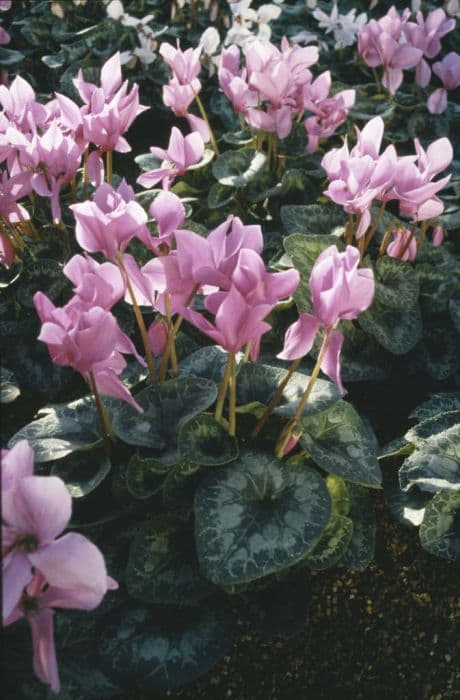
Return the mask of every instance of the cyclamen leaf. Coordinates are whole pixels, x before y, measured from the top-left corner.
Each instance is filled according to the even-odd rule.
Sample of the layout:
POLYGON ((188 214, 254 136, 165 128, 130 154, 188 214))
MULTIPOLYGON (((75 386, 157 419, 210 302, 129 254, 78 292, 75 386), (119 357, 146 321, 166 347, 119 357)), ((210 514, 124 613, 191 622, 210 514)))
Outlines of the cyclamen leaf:
POLYGON ((456 561, 460 560, 460 493, 439 492, 433 498, 426 507, 425 514, 419 533, 422 546, 431 554, 447 559, 456 561))
POLYGON ((435 448, 431 448, 427 446, 417 450, 405 460, 399 471, 400 486, 403 491, 407 491, 415 485, 425 492, 435 493, 441 491, 460 491, 460 462, 448 456, 441 453, 435 448))
POLYGON ((283 226, 287 234, 298 234, 330 236, 337 238, 341 237, 345 230, 343 210, 340 207, 328 204, 326 206, 313 204, 311 205, 285 205, 281 207, 280 214, 283 226))
POLYGON ((301 560, 317 542, 331 515, 331 502, 324 480, 316 471, 304 465, 286 465, 269 454, 248 451, 241 454, 238 460, 229 467, 212 473, 200 485, 195 496, 195 532, 198 556, 203 574, 214 583, 225 585, 249 582, 290 566, 301 560))
POLYGON ((425 420, 423 419, 434 417, 438 414, 448 412, 455 410, 460 410, 460 392, 445 392, 447 393, 434 394, 426 401, 415 408, 409 416, 410 419, 425 420))
POLYGON ((375 338, 380 345, 395 355, 406 354, 418 343, 422 335, 422 318, 419 306, 407 311, 397 311, 383 306, 375 300, 371 307, 359 316, 358 321, 361 327, 375 338))
POLYGON ((221 424, 216 421, 213 416, 203 414, 193 418, 182 427, 178 436, 179 451, 183 459, 193 461, 204 466, 210 466, 223 465, 236 459, 238 455, 238 444, 235 437, 231 437, 221 424))
POLYGON ((407 262, 386 256, 377 260, 375 267, 376 277, 376 284, 375 299, 387 308, 404 311, 412 309, 417 300, 419 292, 419 285, 416 271, 407 262))
POLYGON ((160 604, 192 605, 208 595, 212 589, 211 584, 200 575, 194 544, 193 533, 187 525, 169 517, 161 517, 144 523, 135 537, 131 545, 126 575, 126 584, 130 595, 145 602, 160 604))
POLYGON ((1 367, 0 378, 0 403, 5 404, 13 402, 21 393, 19 386, 17 384, 15 376, 10 370, 1 367))
POLYGON ((9 442, 10 449, 20 440, 26 439, 34 451, 36 463, 47 462, 62 458, 76 450, 98 443, 101 439, 97 431, 97 416, 93 399, 89 396, 66 404, 58 404, 44 408, 39 413, 38 418, 25 426, 14 435, 9 442))
MULTIPOLYGON (((242 405, 257 403, 267 405, 287 374, 286 370, 268 365, 249 363, 245 363, 240 366, 237 379, 237 404, 242 405)), ((274 410, 275 414, 289 417, 293 416, 307 386, 310 376, 295 371, 285 388, 277 406, 274 410)), ((327 409, 340 399, 340 393, 335 384, 327 380, 317 379, 313 387, 312 392, 302 415, 311 415, 327 409)))
POLYGON ((189 376, 166 381, 158 385, 148 386, 136 395, 136 399, 144 410, 144 414, 139 414, 126 403, 114 414, 113 425, 116 434, 128 444, 146 447, 156 451, 155 458, 170 463, 178 462, 177 434, 180 429, 189 419, 210 407, 217 397, 217 385, 210 380, 189 376))
POLYGON ((212 167, 213 174, 220 184, 233 187, 243 187, 257 176, 261 172, 265 165, 266 157, 264 153, 251 149, 246 149, 242 151, 226 151, 216 159, 212 167))
POLYGON ((331 567, 341 559, 349 546, 353 533, 353 522, 350 518, 340 515, 334 514, 323 532, 319 541, 312 551, 305 559, 305 563, 313 570, 323 570, 331 567))
POLYGON ((110 471, 111 467, 111 462, 103 450, 78 450, 52 464, 51 474, 57 476, 63 480, 68 490, 73 498, 80 498, 92 492, 103 481, 110 471))
POLYGON ((203 608, 151 608, 140 607, 117 610, 111 619, 104 618, 100 632, 99 653, 102 670, 117 683, 131 691, 136 686, 165 690, 178 688, 202 676, 220 660, 232 644, 234 633, 233 618, 222 610, 216 611, 207 606, 203 608))
POLYGON ((302 434, 300 438, 300 444, 307 450, 318 465, 329 473, 336 474, 349 481, 375 487, 380 485, 382 478, 377 459, 375 446, 369 437, 367 429, 359 415, 351 405, 341 399, 327 410, 313 416, 301 418, 302 434))
POLYGON ((376 525, 374 508, 368 491, 362 487, 354 485, 349 485, 350 497, 350 506, 349 517, 353 523, 353 533, 349 546, 340 562, 349 569, 361 571, 365 569, 374 558, 376 525))
MULTIPOLYGON (((405 439, 417 446, 422 447, 426 444, 432 444, 430 438, 437 435, 441 435, 446 431, 454 430, 454 435, 460 423, 460 408, 457 410, 447 411, 423 420, 408 431, 405 435, 405 439)), ((460 452, 459 457, 460 460, 460 452)))
POLYGON ((431 494, 422 492, 415 488, 408 492, 404 492, 397 487, 390 490, 387 495, 390 511, 394 518, 404 525, 409 527, 414 526, 418 527, 422 523, 425 513, 426 506, 432 497, 431 494))

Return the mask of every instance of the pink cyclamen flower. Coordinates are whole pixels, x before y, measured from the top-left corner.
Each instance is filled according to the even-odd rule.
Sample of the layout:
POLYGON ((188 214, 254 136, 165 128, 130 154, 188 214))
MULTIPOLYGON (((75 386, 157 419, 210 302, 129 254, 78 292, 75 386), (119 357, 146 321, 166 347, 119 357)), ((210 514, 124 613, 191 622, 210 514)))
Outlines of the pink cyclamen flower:
POLYGON ((82 149, 71 136, 65 136, 59 128, 57 121, 53 121, 44 134, 40 137, 36 137, 30 146, 36 151, 40 169, 31 177, 31 183, 35 192, 41 196, 50 197, 53 220, 57 224, 61 218, 61 212, 59 202, 59 193, 62 187, 70 183, 80 166, 82 154, 82 149))
POLYGON ((412 261, 416 258, 417 252, 417 242, 415 237, 410 229, 404 229, 402 230, 395 230, 393 233, 394 239, 388 246, 386 252, 389 257, 400 259, 404 261, 412 261))
MULTIPOLYGON (((40 571, 50 585, 66 589, 78 589, 94 602, 94 606, 98 605, 106 591, 106 572, 103 558, 97 547, 84 537, 75 533, 68 533, 58 539, 70 520, 72 499, 63 481, 55 476, 36 476, 30 473, 30 459, 27 461, 27 471, 22 467, 23 477, 17 478, 12 488, 2 491, 2 516, 4 524, 2 535, 3 605, 4 620, 8 619, 20 600, 23 589, 31 582, 35 571, 40 571)), ((18 459, 20 452, 11 450, 9 462, 18 459)))
POLYGON ((155 320, 150 326, 147 332, 150 346, 155 357, 160 356, 166 348, 168 336, 168 326, 165 318, 160 320, 155 320))
POLYGON ((37 292, 34 296, 34 304, 42 324, 38 339, 47 344, 53 363, 62 366, 70 366, 81 374, 88 383, 92 372, 99 392, 125 401, 141 412, 141 409, 119 377, 126 365, 121 353, 135 355, 138 361, 143 362, 136 352, 133 344, 121 330, 114 316, 103 308, 82 302, 78 297, 74 297, 67 305, 57 309, 43 293, 37 292))
POLYGON ((163 149, 158 147, 151 147, 150 150, 155 157, 163 161, 161 167, 145 173, 137 178, 137 182, 144 187, 149 188, 154 187, 158 182, 163 181, 163 187, 167 190, 173 180, 177 177, 184 174, 190 166, 197 164, 202 159, 204 152, 204 142, 202 136, 197 132, 193 132, 184 137, 177 127, 172 127, 171 134, 167 149, 163 149))
POLYGON ((410 15, 410 10, 405 11, 401 17, 393 6, 384 17, 377 21, 372 20, 361 28, 358 35, 358 50, 367 65, 374 67, 382 65, 384 69, 382 84, 388 89, 391 94, 395 93, 403 80, 403 70, 417 66, 423 56, 423 50, 406 43, 401 43, 402 33, 410 15))
POLYGON ((332 135, 338 127, 346 120, 349 110, 355 102, 355 90, 344 90, 329 98, 329 92, 331 85, 331 78, 330 71, 326 71, 310 84, 306 85, 303 92, 303 103, 306 110, 312 112, 312 116, 307 118, 304 123, 308 136, 308 152, 312 154, 318 147, 320 138, 326 138, 332 135))
POLYGON ((0 103, 8 120, 22 132, 26 134, 34 131, 37 126, 42 126, 48 117, 46 108, 35 100, 36 95, 30 84, 24 79, 18 75, 12 82, 9 88, 4 85, 0 85, 0 103))
POLYGON ((117 189, 105 183, 98 187, 94 195, 93 201, 87 201, 70 206, 76 219, 76 237, 79 244, 84 250, 92 253, 101 252, 109 259, 115 259, 117 251, 124 252, 132 238, 137 237, 148 247, 152 246, 151 237, 147 228, 147 216, 144 210, 135 200, 134 191, 123 179, 117 189))
POLYGON ((201 70, 200 56, 202 51, 201 45, 195 48, 190 48, 184 51, 180 50, 179 45, 175 48, 170 44, 165 42, 160 45, 159 52, 164 60, 171 69, 176 80, 182 85, 192 84, 199 74, 201 70))
POLYGON ((128 81, 122 82, 120 55, 117 51, 103 66, 101 70, 101 83, 100 87, 85 81, 81 69, 73 82, 86 106, 82 107, 84 137, 104 151, 110 151, 129 152, 131 148, 123 135, 129 128, 137 116, 148 108, 139 103, 139 89, 136 83, 128 93, 128 81))
POLYGON ((269 314, 273 307, 269 304, 249 304, 235 286, 232 286, 217 310, 213 324, 201 314, 189 308, 182 309, 182 313, 186 320, 210 337, 228 352, 237 353, 249 342, 251 343, 251 350, 250 354, 253 361, 257 359, 261 336, 270 330, 271 326, 262 320, 269 314))
POLYGON ((412 157, 400 158, 396 165, 392 187, 384 199, 398 199, 401 213, 411 215, 414 221, 421 221, 433 218, 440 215, 444 209, 444 203, 435 195, 450 181, 451 175, 446 176, 437 181, 433 181, 434 177, 449 165, 453 157, 453 150, 449 139, 444 137, 430 144, 425 152, 417 139, 414 140, 417 157, 417 164, 412 157))
MULTIPOLYGON (((17 606, 5 621, 5 627, 24 617, 28 620, 32 636, 33 652, 33 668, 36 675, 42 682, 50 686, 53 693, 60 693, 60 683, 55 645, 53 620, 54 614, 54 608, 92 610, 99 605, 107 590, 117 590, 118 583, 103 573, 104 584, 99 591, 77 585, 72 588, 50 585, 42 574, 37 571, 31 581, 25 589, 17 606)), ((83 569, 90 579, 102 579, 101 574, 105 569, 105 563, 93 551, 89 561, 87 558, 88 552, 78 551, 78 542, 87 539, 75 533, 72 545, 71 555, 79 554, 79 563, 83 565, 83 569)))
POLYGON ((441 62, 436 62, 433 66, 433 72, 440 78, 443 83, 443 87, 435 90, 430 96, 427 103, 428 109, 432 114, 439 114, 445 111, 447 104, 447 91, 457 89, 460 85, 460 55, 454 51, 445 56, 441 62))
POLYGON ((286 333, 284 347, 278 358, 288 360, 294 360, 305 356, 312 348, 318 331, 322 328, 326 334, 320 351, 323 350, 327 333, 330 338, 321 366, 322 371, 334 381, 343 393, 343 386, 341 380, 340 355, 344 337, 336 328, 340 320, 353 320, 371 304, 375 289, 373 270, 366 268, 359 268, 360 258, 359 250, 352 246, 347 246, 346 251, 340 254, 336 246, 330 246, 319 255, 312 269, 309 281, 312 299, 312 314, 301 313, 298 320, 289 327, 286 333))
POLYGON ((174 240, 174 232, 180 228, 184 222, 186 213, 185 208, 178 196, 168 191, 162 191, 155 199, 149 208, 149 212, 156 222, 159 235, 157 239, 152 239, 152 243, 155 247, 155 251, 158 255, 161 246, 172 247, 174 240))
POLYGON ((115 265, 109 262, 100 264, 88 256, 74 255, 64 267, 63 272, 74 285, 74 292, 78 298, 89 305, 98 306, 109 311, 125 294, 125 284, 120 269, 115 265))

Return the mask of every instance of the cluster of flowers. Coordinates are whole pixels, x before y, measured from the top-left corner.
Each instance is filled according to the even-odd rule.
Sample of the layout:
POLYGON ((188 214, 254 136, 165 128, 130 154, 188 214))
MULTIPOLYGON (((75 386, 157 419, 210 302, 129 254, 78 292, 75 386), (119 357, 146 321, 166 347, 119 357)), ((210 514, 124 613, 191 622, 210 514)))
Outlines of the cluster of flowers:
POLYGON ((318 8, 313 11, 313 16, 319 23, 319 28, 324 29, 326 33, 332 33, 335 40, 335 48, 340 49, 348 46, 352 46, 356 41, 357 35, 361 28, 367 21, 367 17, 366 13, 360 13, 357 17, 355 7, 346 14, 339 13, 338 7, 336 2, 334 2, 330 16, 318 8))
MULTIPOLYGON (((455 19, 447 19, 444 10, 440 8, 429 13, 425 20, 421 11, 416 12, 416 22, 409 21, 411 13, 408 8, 400 15, 393 6, 380 20, 372 20, 361 28, 358 37, 358 48, 361 56, 367 65, 373 68, 383 66, 384 70, 382 83, 393 95, 397 90, 403 81, 403 69, 416 68, 415 76, 416 84, 422 87, 427 87, 431 78, 432 71, 426 59, 431 59, 437 56, 441 50, 441 39, 455 28, 455 19)), ((442 113, 447 105, 447 90, 456 89, 460 83, 460 56, 452 51, 440 62, 434 63, 433 72, 443 81, 443 87, 434 91, 428 100, 428 110, 433 113, 442 113)))
POLYGON ((24 616, 30 625, 33 645, 33 668, 39 679, 50 686, 56 694, 60 688, 53 629, 54 608, 92 610, 100 604, 107 591, 118 588, 117 583, 107 575, 104 559, 99 549, 84 536, 71 532, 59 537, 69 523, 72 509, 72 499, 63 481, 55 476, 34 476, 34 454, 26 440, 18 442, 11 450, 2 450, 1 459, 2 491, 2 551, 3 623, 6 627, 24 616))
POLYGON ((3 108, 0 118, 0 161, 7 161, 0 188, 0 217, 8 229, 0 234, 0 252, 2 263, 8 267, 14 259, 14 234, 9 225, 29 219, 26 209, 17 201, 33 192, 50 199, 53 219, 58 224, 61 218, 59 195, 63 188, 73 182, 85 154, 85 174, 96 185, 103 180, 104 168, 101 154, 114 151, 126 152, 132 150, 123 136, 138 114, 147 108, 140 105, 137 84, 129 92, 127 80, 123 83, 118 52, 102 68, 100 86, 85 82, 80 71, 74 83, 84 104, 80 107, 68 97, 57 93, 55 99, 45 104, 38 103, 31 85, 18 75, 9 87, 0 86, 0 103, 3 108), (91 143, 96 148, 88 155, 91 143))
POLYGON ((309 138, 308 148, 310 152, 316 150, 320 138, 330 136, 344 122, 355 99, 355 90, 342 91, 330 97, 331 76, 329 72, 322 73, 315 81, 309 68, 318 61, 319 53, 317 47, 290 46, 286 38, 281 41, 281 51, 269 42, 254 41, 245 45, 241 51, 236 45, 222 51, 218 73, 220 87, 232 104, 236 112, 242 114, 249 125, 269 133, 276 133, 279 138, 286 138, 291 132, 294 118, 300 118, 307 111, 313 114, 303 122, 309 138), (244 67, 240 67, 242 54, 244 58, 244 67))
POLYGON ((453 151, 449 139, 441 138, 431 144, 425 152, 417 139, 414 140, 416 156, 398 156, 393 145, 389 145, 380 155, 380 149, 384 131, 384 123, 380 117, 375 117, 366 124, 362 131, 357 128, 357 144, 350 150, 346 139, 341 148, 335 148, 326 153, 322 160, 322 165, 327 174, 329 185, 325 193, 331 200, 342 206, 347 213, 360 216, 355 235, 358 240, 366 233, 371 221, 371 207, 374 200, 385 202, 398 199, 401 214, 412 216, 414 222, 430 220, 440 215, 444 208, 443 203, 436 195, 450 180, 450 174, 434 182, 433 178, 449 165, 453 157, 453 151))
POLYGON ((134 65, 138 59, 145 67, 154 62, 157 56, 157 50, 158 46, 157 37, 167 30, 167 26, 158 31, 154 31, 149 25, 154 18, 154 14, 149 14, 141 18, 135 17, 126 12, 123 3, 119 0, 110 0, 106 7, 107 16, 118 22, 124 27, 135 29, 139 46, 131 51, 123 51, 120 55, 121 64, 127 64, 134 65))
MULTIPOLYGON (((164 317, 179 313, 230 352, 238 352, 250 341, 253 360, 258 357, 260 338, 271 327, 262 321, 280 300, 288 298, 299 284, 299 276, 296 270, 268 274, 260 255, 263 245, 262 231, 259 225, 244 226, 238 218, 230 217, 205 238, 181 227, 185 218, 185 209, 177 196, 166 190, 157 196, 150 208, 150 213, 156 223, 159 235, 151 236, 146 225, 147 215, 135 201, 131 189, 123 182, 116 190, 106 183, 97 188, 93 200, 71 206, 77 222, 75 237, 84 250, 91 253, 100 252, 112 262, 100 264, 87 256, 74 256, 63 270, 75 286, 75 296, 62 308, 58 309, 39 291, 34 298, 37 311, 43 323, 39 339, 47 343, 54 363, 70 365, 101 392, 127 401, 136 408, 141 410, 118 377, 125 365, 120 353, 131 353, 142 362, 130 340, 121 331, 109 309, 126 294, 128 284, 138 304, 151 309, 164 317), (157 255, 141 267, 125 250, 134 236, 157 255), (206 310, 215 317, 214 324, 190 308, 196 292, 204 294, 206 310)), ((150 347, 156 355, 164 351, 167 342, 165 321, 160 319, 152 324, 147 334, 150 347)))

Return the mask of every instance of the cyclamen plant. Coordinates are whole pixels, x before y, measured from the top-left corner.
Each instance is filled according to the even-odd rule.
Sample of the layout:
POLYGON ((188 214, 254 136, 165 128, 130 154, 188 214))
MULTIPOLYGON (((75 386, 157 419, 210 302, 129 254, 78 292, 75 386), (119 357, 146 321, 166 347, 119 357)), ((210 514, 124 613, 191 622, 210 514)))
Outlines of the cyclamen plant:
MULTIPOLYGON (((350 380, 387 367, 381 356, 406 356, 423 334, 418 296, 431 256, 440 254, 447 270, 451 254, 444 243, 444 195, 451 179, 452 145, 447 137, 394 146, 383 115, 352 125, 348 117, 361 97, 353 88, 334 90, 332 68, 315 77, 318 48, 293 46, 284 37, 280 46, 259 39, 221 48, 215 79, 218 100, 233 129, 212 116, 203 77, 204 47, 161 44, 158 51, 170 76, 162 91, 163 106, 184 120, 140 158, 139 194, 113 171, 112 150, 127 151, 126 130, 142 110, 137 89, 122 82, 119 54, 108 59, 95 83, 80 73, 74 81, 83 106, 63 95, 42 106, 29 84, 19 78, 1 91, 1 155, 6 163, 1 210, 3 258, 10 274, 45 237, 23 200, 32 192, 51 201, 52 216, 69 235, 64 267, 54 271, 68 286, 41 290, 31 284, 21 295, 40 317, 39 341, 46 345, 56 372, 69 367, 81 375, 93 394, 49 407, 12 437, 4 465, 6 548, 3 553, 9 614, 6 625, 25 615, 33 631, 35 674, 57 692, 59 684, 52 626, 54 608, 94 609, 114 583, 107 575, 103 558, 120 585, 89 624, 84 616, 72 618, 80 645, 59 634, 60 613, 56 617, 64 682, 83 683, 68 674, 68 657, 88 671, 89 695, 116 694, 134 685, 161 689, 182 685, 204 674, 228 649, 235 635, 234 613, 249 616, 260 586, 271 592, 282 582, 295 605, 304 599, 309 572, 338 564, 362 571, 373 558, 375 529, 371 492, 382 485, 375 435, 345 396, 350 380), (70 493, 74 501, 72 529, 90 533, 103 554, 80 533, 63 534, 72 513, 70 493), (271 236, 284 251, 268 262, 271 236), (46 495, 48 519, 28 516, 42 511, 46 495), (129 310, 138 325, 130 338, 129 310), (33 451, 41 472, 33 477, 33 451)), ((396 86, 409 53, 398 48, 384 64, 388 85, 396 86)), ((459 290, 454 273, 436 298, 442 314, 452 308, 459 290)), ((444 34, 436 23, 432 51, 444 34)), ((392 26, 409 24, 389 13, 392 26)), ((459 505, 449 497, 449 514, 459 505)))

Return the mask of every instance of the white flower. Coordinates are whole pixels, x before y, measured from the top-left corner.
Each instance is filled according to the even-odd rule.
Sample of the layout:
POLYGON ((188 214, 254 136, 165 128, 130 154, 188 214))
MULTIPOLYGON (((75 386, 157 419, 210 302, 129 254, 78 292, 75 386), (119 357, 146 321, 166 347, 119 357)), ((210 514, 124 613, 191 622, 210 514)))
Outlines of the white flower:
POLYGON ((330 16, 318 9, 312 13, 319 23, 319 27, 325 29, 326 33, 333 33, 335 41, 335 48, 338 49, 353 45, 356 41, 356 37, 360 29, 367 21, 367 17, 366 13, 362 13, 356 17, 356 9, 353 9, 345 15, 339 14, 337 5, 334 5, 330 16))
POLYGON ((281 8, 275 5, 271 4, 266 4, 260 6, 257 12, 257 20, 259 24, 267 24, 273 20, 277 19, 281 13, 281 8))
POLYGON ((445 9, 448 14, 455 17, 459 17, 460 19, 460 0, 448 0, 445 5, 445 9))
POLYGON ((106 10, 107 16, 118 22, 120 18, 124 13, 124 7, 121 0, 111 0, 111 2, 107 5, 106 10))
POLYGON ((133 54, 138 57, 141 62, 145 65, 149 65, 155 61, 156 55, 150 48, 146 47, 139 47, 133 50, 133 54))
POLYGON ((209 56, 213 55, 217 50, 219 46, 220 42, 220 36, 217 30, 213 27, 208 27, 201 36, 199 43, 203 48, 204 53, 209 56))
POLYGON ((325 13, 319 9, 314 10, 313 16, 318 22, 320 28, 325 29, 326 33, 329 33, 334 31, 340 27, 339 16, 337 5, 334 4, 330 16, 325 13))

